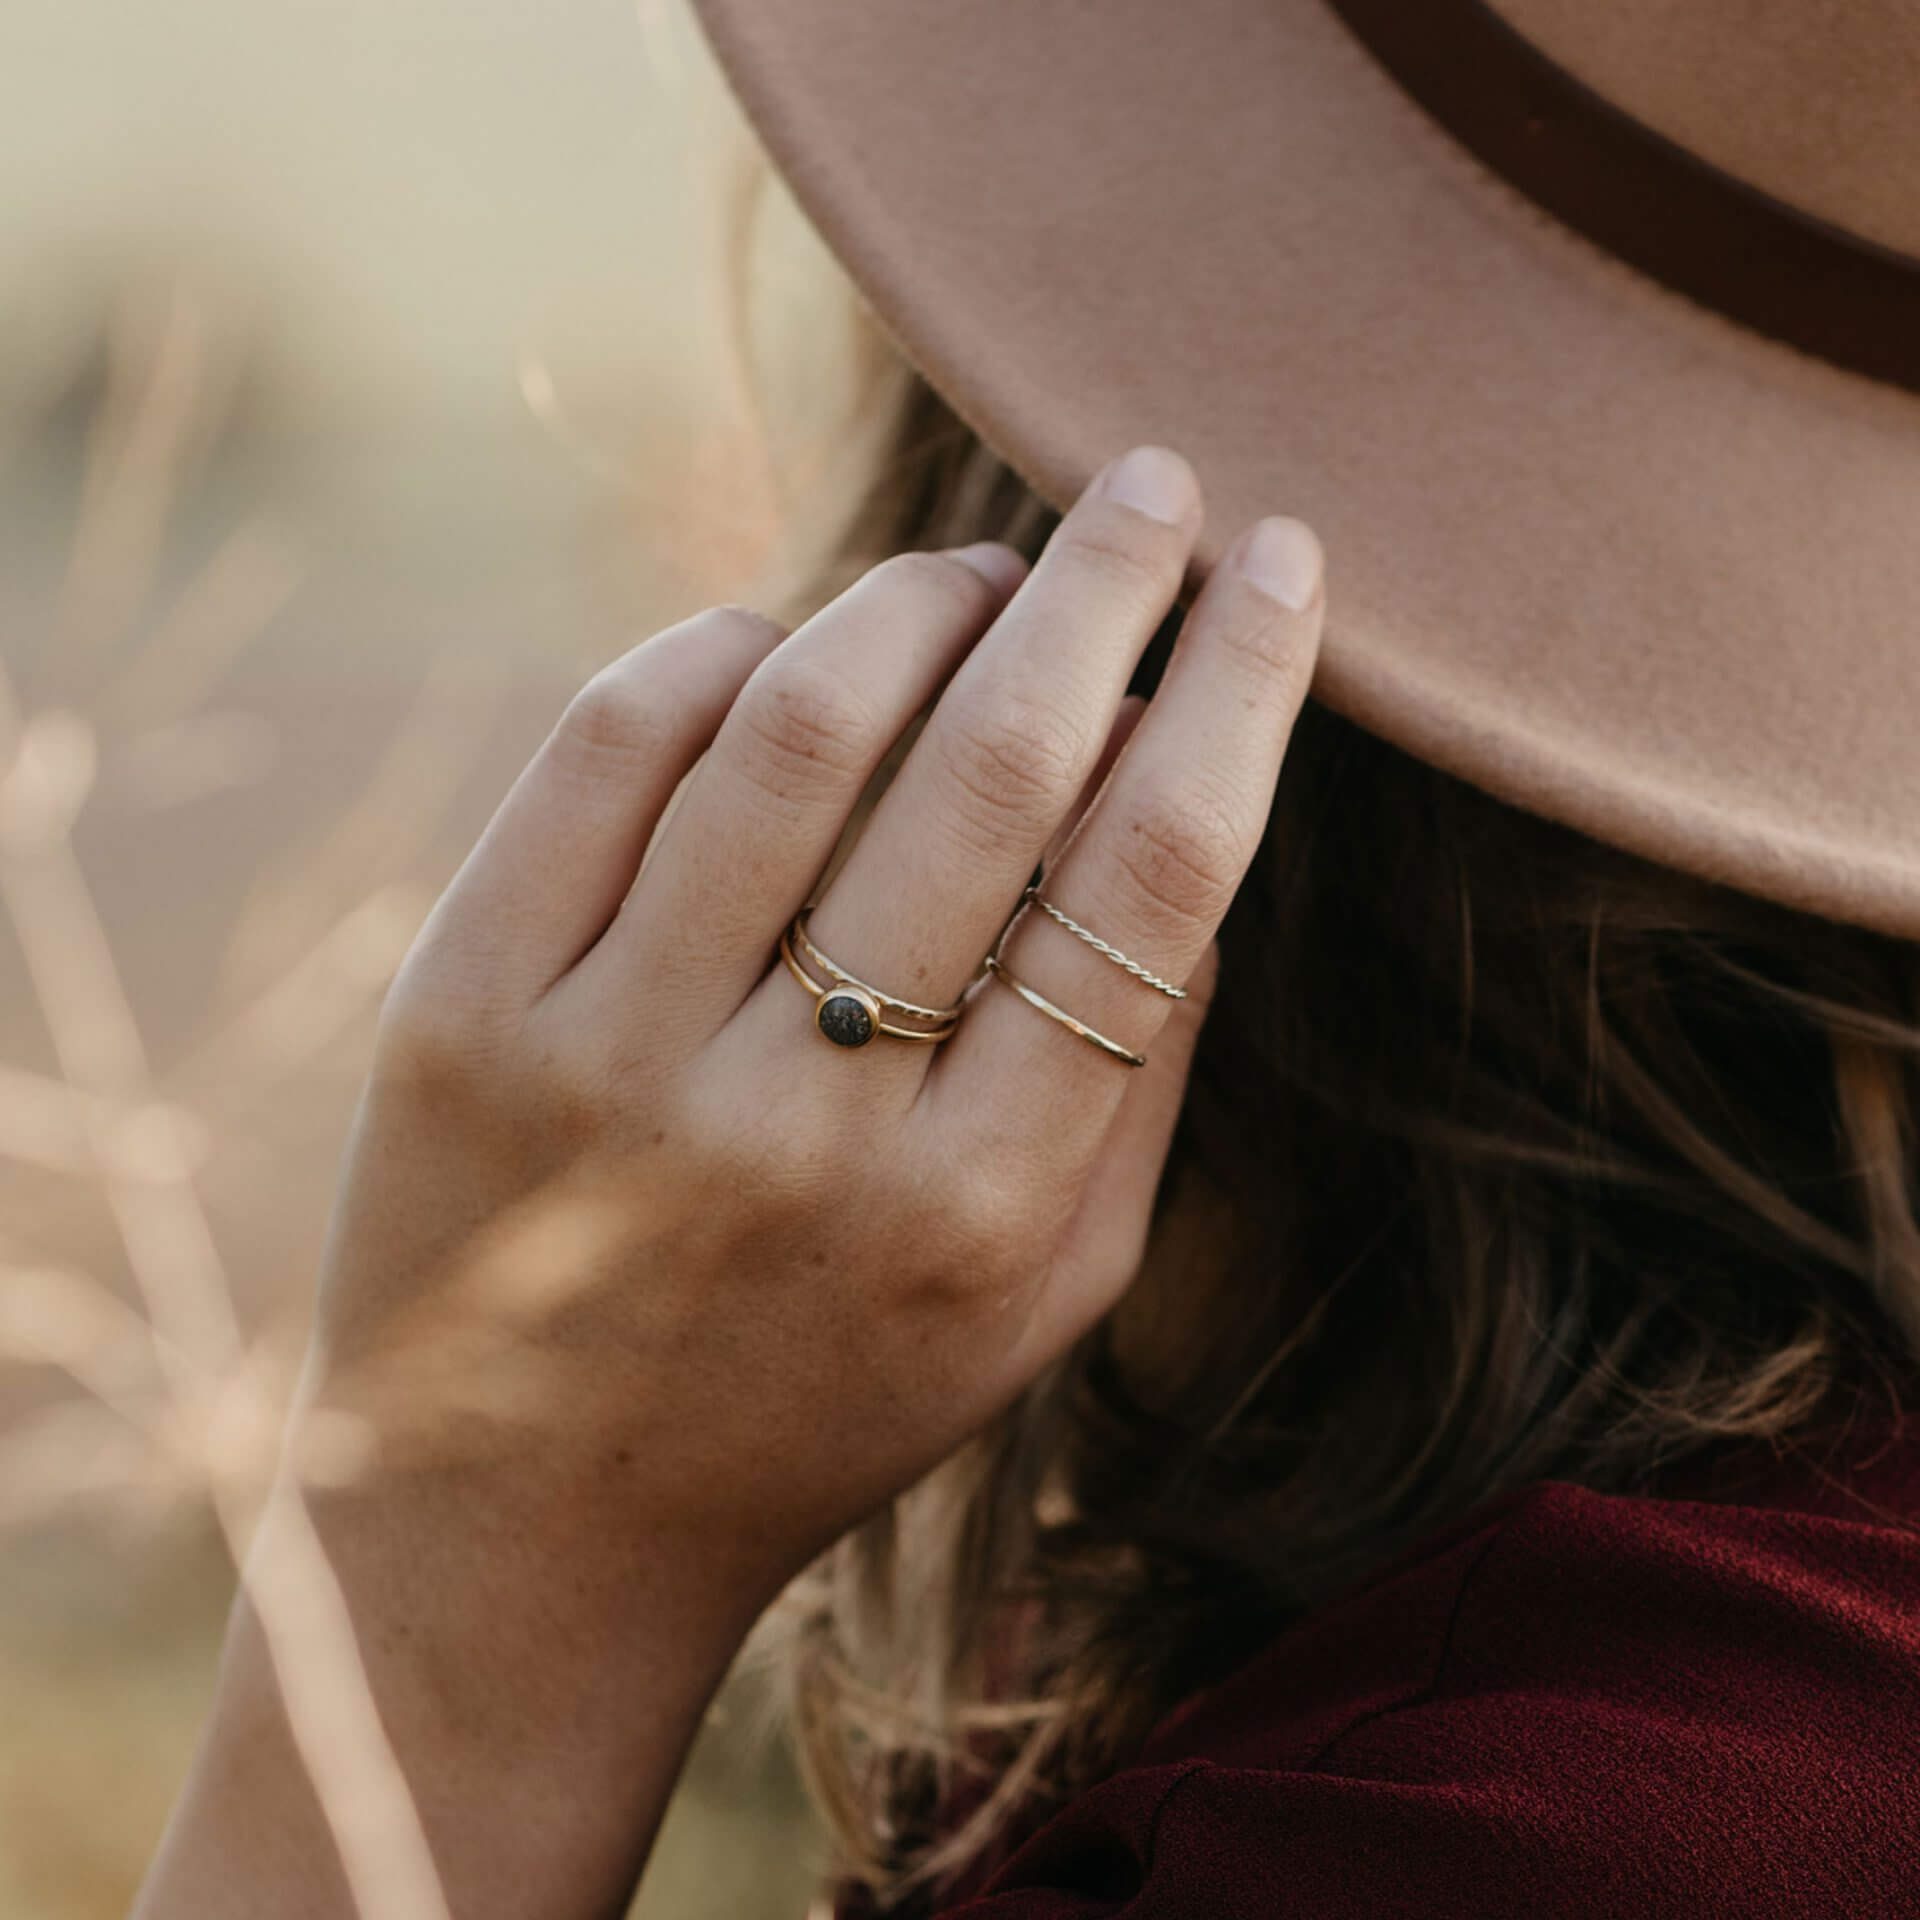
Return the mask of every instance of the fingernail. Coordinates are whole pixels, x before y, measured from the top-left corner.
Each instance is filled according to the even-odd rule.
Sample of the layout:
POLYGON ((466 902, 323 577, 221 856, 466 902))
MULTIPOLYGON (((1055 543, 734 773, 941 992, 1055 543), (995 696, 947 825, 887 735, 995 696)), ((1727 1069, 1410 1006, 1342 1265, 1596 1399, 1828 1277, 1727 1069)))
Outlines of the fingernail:
POLYGON ((1257 522, 1244 537, 1236 561, 1239 572, 1255 586, 1294 611, 1304 611, 1311 605, 1320 587, 1324 566, 1321 544, 1311 529, 1301 521, 1286 517, 1270 517, 1257 522))
POLYGON ((1166 524, 1179 524, 1191 517, 1198 507, 1198 489, 1191 469, 1185 460, 1166 448, 1141 445, 1106 467, 1095 486, 1098 493, 1166 524))
POLYGON ((983 541, 950 551, 950 557, 960 560, 1001 590, 1010 590, 1019 584, 1027 572, 1027 563, 1017 551, 1005 543, 994 541, 983 541))

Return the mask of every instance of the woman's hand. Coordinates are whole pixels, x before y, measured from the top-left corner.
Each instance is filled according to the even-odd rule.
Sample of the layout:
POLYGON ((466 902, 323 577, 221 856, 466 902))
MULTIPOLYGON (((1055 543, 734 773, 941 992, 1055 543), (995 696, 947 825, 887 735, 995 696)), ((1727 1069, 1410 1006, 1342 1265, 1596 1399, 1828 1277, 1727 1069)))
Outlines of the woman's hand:
MULTIPOLYGON (((334 1537, 371 1616, 405 1613, 442 1696, 474 1658, 502 1691, 572 1641, 612 1701, 596 1750, 604 1768, 643 1688, 684 1669, 692 1717, 751 1618, 807 1560, 983 1425, 1116 1300, 1136 1270, 1209 979, 1212 935, 1261 837, 1285 743, 1314 665, 1323 602, 1317 543, 1297 521, 1264 521, 1242 534, 1196 598, 1157 696, 1141 715, 1122 705, 1131 670, 1180 589, 1202 513, 1195 478, 1176 455, 1147 447, 1113 464, 1072 508, 1032 572, 1004 546, 885 562, 789 637, 755 614, 723 607, 666 630, 599 674, 572 704, 433 913, 389 997, 327 1253, 308 1403, 389 1406, 363 1386, 479 1304, 509 1317, 525 1388, 513 1427, 460 1422, 474 1455, 410 1472, 406 1431, 373 1416, 387 1456, 334 1537), (778 935, 814 892, 872 775, 930 700, 932 711, 810 919, 817 948, 882 992, 939 1009, 975 987, 951 1039, 837 1047, 814 1026, 815 1002, 775 955, 778 935), (1148 1063, 1136 1071, 978 971, 1043 855, 1062 840, 1110 763, 1112 776, 1045 878, 1054 905, 1189 998, 1164 995, 1036 909, 1015 924, 1003 956, 1017 978, 1148 1063)), ((690 1718, 680 1702, 655 1713, 655 1801, 670 1783, 690 1718)), ((412 1716, 417 1771, 435 1751, 422 1704, 412 1716)), ((550 1879, 524 1910, 572 1913, 550 1879)), ((645 1795, 627 1797, 622 1818, 650 1832, 645 1795)))
MULTIPOLYGON (((938 1009, 960 997, 1099 763, 1132 669, 1179 587, 1201 511, 1193 476, 1175 455, 1145 448, 1076 504, 1029 578, 1012 550, 902 556, 880 566, 789 638, 755 614, 721 608, 662 633, 596 677, 575 701, 432 916, 390 997, 325 1278, 321 1328, 330 1353, 378 1351, 385 1329, 511 1218, 579 1217, 553 1325, 523 1330, 555 1391, 549 1445, 591 1482, 610 1475, 635 1542, 677 1556, 690 1580, 765 1593, 975 1430, 1115 1301, 1135 1270, 1203 996, 1174 1002, 1034 911, 1007 944, 1011 969, 1058 1005, 1152 1061, 1135 1073, 989 980, 944 1044, 831 1045, 774 943, 819 880, 870 776, 935 693, 933 713, 810 920, 815 945, 869 984, 938 1009), (637 878, 643 850, 683 774, 687 788, 637 878)), ((1192 979, 1261 833, 1287 732, 1313 666, 1320 600, 1312 535, 1283 521, 1243 539, 1197 602, 1163 687, 1126 746, 1110 787, 1045 886, 1052 903, 1167 980, 1192 979), (1288 607, 1246 569, 1277 564, 1288 607)))

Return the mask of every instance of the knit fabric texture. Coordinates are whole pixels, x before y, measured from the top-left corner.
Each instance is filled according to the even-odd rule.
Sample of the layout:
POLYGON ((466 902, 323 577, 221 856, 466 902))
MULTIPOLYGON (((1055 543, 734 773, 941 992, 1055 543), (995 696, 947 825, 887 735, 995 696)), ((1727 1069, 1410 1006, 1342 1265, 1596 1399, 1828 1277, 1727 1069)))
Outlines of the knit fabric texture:
POLYGON ((1550 1480, 1496 1499, 1286 1631, 1244 1669, 1169 1714, 1132 1764, 1056 1813, 943 1911, 960 1920, 1533 1920, 1763 1916, 1770 1920, 1885 1920, 1920 1915, 1920 1422, 1861 1432, 1818 1466, 1737 1452, 1630 1498, 1550 1480))

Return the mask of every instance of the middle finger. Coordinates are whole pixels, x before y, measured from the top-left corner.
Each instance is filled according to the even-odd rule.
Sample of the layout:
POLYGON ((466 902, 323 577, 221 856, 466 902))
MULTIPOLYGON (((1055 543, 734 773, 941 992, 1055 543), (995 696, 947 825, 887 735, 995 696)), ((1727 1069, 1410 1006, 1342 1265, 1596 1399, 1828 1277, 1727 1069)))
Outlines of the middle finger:
MULTIPOLYGON (((1108 465, 1074 504, 1013 599, 958 670, 811 919, 809 935, 837 964, 890 995, 921 1004, 945 1007, 961 994, 1099 759, 1133 669, 1179 590, 1201 521, 1200 488, 1187 462, 1167 449, 1142 446, 1108 465)), ((791 992, 793 983, 777 968, 762 991, 791 992)))

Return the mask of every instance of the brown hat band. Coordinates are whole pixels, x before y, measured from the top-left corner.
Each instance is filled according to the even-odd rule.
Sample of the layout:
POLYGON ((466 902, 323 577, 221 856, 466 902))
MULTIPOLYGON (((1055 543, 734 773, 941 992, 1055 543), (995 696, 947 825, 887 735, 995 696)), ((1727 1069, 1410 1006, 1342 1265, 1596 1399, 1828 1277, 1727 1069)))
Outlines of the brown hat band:
POLYGON ((1614 106, 1550 59, 1478 0, 1327 0, 1337 15, 1406 92, 1479 160, 1556 218, 1639 270, 1750 328, 1871 378, 1920 392, 1920 261, 1804 214, 1694 155, 1614 106))

